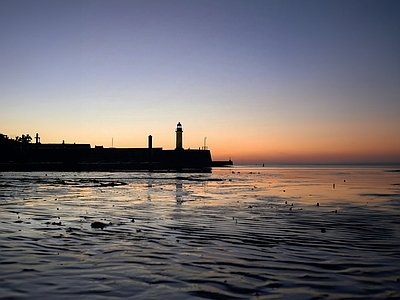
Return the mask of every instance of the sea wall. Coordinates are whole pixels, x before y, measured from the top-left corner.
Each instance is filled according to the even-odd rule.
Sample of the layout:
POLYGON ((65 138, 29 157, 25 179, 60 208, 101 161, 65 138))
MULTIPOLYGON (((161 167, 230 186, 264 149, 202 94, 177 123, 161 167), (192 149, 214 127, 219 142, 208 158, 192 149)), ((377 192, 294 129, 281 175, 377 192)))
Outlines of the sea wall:
POLYGON ((80 145, 38 145, 34 144, 20 145, 15 146, 15 143, 13 147, 2 147, 0 151, 0 171, 97 171, 140 170, 181 171, 188 171, 192 170, 201 171, 207 171, 211 169, 212 163, 211 154, 209 150, 164 150, 161 148, 108 148, 98 147, 92 148, 88 145, 84 144, 80 145))

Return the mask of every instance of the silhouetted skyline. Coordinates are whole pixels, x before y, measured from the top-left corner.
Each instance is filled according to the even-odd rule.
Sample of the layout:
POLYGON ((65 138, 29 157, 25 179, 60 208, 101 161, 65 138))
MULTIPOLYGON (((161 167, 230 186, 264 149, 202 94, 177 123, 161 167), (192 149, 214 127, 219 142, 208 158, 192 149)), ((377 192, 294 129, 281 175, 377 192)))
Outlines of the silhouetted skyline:
POLYGON ((175 124, 180 121, 184 127, 184 148, 202 147, 205 136, 214 159, 232 158, 236 163, 400 162, 400 23, 400 1, 103 1, 0 1, 0 102, 0 132, 11 137, 28 133, 33 137, 38 131, 44 144, 64 141, 97 145, 124 147, 145 147, 148 135, 152 134, 154 147, 175 148, 175 124))

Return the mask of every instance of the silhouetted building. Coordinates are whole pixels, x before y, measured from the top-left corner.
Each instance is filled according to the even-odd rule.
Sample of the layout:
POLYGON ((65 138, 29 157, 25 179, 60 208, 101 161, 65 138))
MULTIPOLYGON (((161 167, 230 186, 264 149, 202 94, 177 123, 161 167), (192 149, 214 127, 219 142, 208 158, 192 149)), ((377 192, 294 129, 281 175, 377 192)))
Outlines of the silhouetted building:
POLYGON ((182 125, 178 122, 176 130, 176 150, 165 150, 153 147, 153 140, 151 135, 148 136, 148 148, 106 148, 97 145, 93 148, 88 144, 70 144, 63 142, 60 144, 41 144, 38 132, 35 137, 37 143, 22 142, 9 139, 6 135, 0 134, 0 171, 103 171, 122 170, 127 171, 131 170, 188 171, 197 171, 206 172, 210 171, 212 166, 217 166, 232 165, 232 161, 212 161, 209 149, 195 150, 183 150, 182 139, 182 125))

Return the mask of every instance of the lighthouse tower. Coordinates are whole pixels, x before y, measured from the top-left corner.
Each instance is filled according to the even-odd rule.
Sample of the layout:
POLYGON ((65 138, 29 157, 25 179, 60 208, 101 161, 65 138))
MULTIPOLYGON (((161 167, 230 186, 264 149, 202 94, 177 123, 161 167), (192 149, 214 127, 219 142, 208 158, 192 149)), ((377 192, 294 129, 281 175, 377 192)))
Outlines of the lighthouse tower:
POLYGON ((176 130, 176 150, 181 149, 183 149, 182 138, 182 132, 183 134, 182 126, 180 122, 178 122, 176 130))

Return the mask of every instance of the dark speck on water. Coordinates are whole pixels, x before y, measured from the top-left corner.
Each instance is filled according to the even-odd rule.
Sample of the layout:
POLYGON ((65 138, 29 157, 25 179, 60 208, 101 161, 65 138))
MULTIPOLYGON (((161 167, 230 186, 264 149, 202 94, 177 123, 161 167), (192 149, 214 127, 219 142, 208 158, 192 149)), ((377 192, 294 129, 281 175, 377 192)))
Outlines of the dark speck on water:
POLYGON ((400 173, 381 168, 313 168, 263 168, 260 175, 260 168, 235 167, 234 171, 228 168, 217 168, 211 173, 83 172, 18 172, 0 173, 0 299, 43 299, 47 297, 58 299, 90 298, 95 299, 351 299, 400 299, 400 202, 400 173), (332 182, 345 182, 332 189, 332 182))

